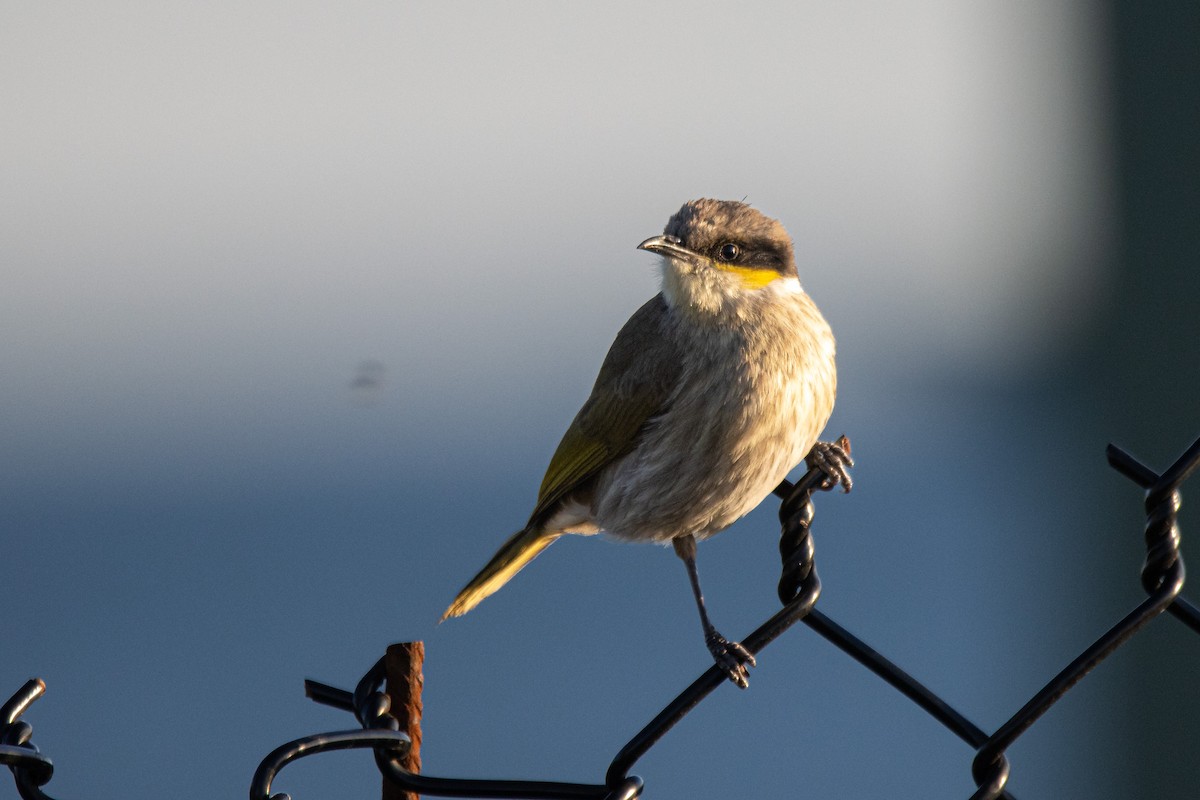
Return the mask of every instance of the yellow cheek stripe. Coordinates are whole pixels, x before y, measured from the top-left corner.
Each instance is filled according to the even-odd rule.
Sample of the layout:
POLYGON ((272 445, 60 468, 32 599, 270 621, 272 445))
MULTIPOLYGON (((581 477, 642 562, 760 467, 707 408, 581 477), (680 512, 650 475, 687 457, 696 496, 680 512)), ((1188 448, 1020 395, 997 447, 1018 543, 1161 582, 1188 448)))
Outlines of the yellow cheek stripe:
POLYGON ((746 289, 761 289, 776 279, 780 277, 780 273, 772 269, 747 267, 715 262, 713 263, 717 268, 738 276, 746 289))

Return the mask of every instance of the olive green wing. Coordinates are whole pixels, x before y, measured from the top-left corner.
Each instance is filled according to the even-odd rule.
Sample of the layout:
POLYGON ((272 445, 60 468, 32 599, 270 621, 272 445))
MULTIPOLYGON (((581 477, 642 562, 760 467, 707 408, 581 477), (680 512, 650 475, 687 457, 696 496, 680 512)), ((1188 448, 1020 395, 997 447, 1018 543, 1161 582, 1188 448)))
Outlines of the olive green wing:
POLYGON ((564 435, 550 462, 540 488, 537 505, 530 518, 530 527, 539 524, 553 514, 562 500, 574 491, 585 488, 604 466, 632 450, 647 422, 664 411, 679 376, 681 361, 669 329, 668 309, 662 295, 657 295, 636 311, 617 335, 602 365, 591 394, 564 435))

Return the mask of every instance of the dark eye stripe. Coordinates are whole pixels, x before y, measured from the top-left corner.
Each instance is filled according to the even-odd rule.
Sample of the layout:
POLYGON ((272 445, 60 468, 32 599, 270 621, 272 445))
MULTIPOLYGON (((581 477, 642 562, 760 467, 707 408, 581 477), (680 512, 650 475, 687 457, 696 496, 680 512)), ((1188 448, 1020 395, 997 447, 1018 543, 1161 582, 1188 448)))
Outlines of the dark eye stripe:
POLYGON ((772 249, 756 249, 747 253, 742 260, 745 265, 758 268, 774 270, 781 273, 785 271, 785 261, 772 249))
POLYGON ((774 241, 767 239, 757 239, 743 242, 726 240, 719 240, 706 250, 710 257, 719 262, 752 268, 770 270, 783 274, 789 274, 790 254, 781 251, 774 241))

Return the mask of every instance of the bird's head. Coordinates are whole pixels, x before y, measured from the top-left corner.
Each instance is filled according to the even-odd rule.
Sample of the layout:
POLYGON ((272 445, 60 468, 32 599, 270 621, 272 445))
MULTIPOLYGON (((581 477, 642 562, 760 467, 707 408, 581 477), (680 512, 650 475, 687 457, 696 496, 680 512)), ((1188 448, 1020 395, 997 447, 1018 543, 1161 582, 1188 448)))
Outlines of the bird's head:
POLYGON ((751 295, 771 296, 780 290, 794 294, 799 288, 791 239, 778 221, 741 202, 700 199, 687 202, 669 219, 663 234, 643 241, 638 248, 663 256, 663 291, 669 303, 702 311, 715 311, 743 304, 751 295))

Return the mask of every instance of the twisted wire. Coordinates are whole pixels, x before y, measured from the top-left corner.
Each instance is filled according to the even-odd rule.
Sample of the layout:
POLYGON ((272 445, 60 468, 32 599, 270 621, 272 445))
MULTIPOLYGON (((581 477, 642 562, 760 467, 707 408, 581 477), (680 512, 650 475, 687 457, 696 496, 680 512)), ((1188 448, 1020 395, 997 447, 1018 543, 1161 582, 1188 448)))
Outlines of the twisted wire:
POLYGON ((52 778, 54 769, 51 760, 39 752, 37 747, 31 742, 32 725, 19 719, 33 702, 44 694, 47 685, 39 679, 30 679, 6 702, 0 708, 0 763, 8 766, 13 775, 18 792, 24 800, 53 800, 39 789, 52 778))

